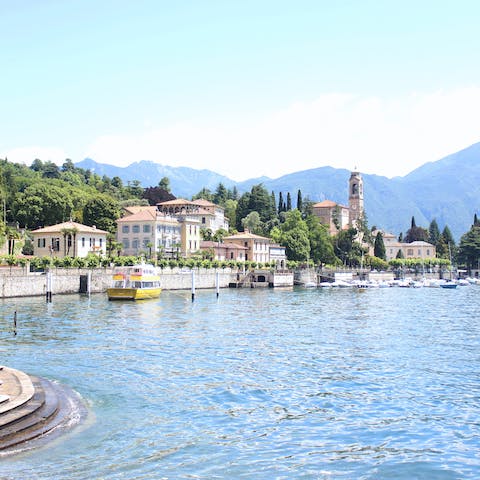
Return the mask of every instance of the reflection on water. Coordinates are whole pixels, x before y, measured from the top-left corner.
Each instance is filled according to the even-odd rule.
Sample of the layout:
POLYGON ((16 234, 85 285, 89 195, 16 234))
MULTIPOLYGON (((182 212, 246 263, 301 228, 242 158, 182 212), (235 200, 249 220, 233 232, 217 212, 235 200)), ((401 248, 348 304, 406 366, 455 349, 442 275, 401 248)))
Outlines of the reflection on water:
POLYGON ((384 289, 361 292, 350 290, 223 290, 217 300, 214 291, 198 291, 192 304, 190 292, 163 292, 160 299, 140 303, 108 302, 104 296, 56 296, 50 305, 41 298, 7 300, 0 303, 0 344, 5 365, 64 383, 81 394, 91 411, 95 422, 39 451, 1 460, 0 478, 76 479, 95 478, 396 478, 479 478, 480 416, 479 287, 466 287, 451 291, 440 289, 384 289), (17 337, 12 334, 13 311, 17 311, 17 337))

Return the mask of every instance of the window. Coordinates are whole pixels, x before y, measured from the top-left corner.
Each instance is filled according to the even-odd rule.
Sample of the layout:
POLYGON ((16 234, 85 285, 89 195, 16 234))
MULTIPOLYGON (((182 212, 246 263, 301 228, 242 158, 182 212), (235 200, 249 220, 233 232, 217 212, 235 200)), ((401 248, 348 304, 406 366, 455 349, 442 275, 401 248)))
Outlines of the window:
POLYGON ((139 247, 139 240, 136 238, 132 240, 132 248, 134 249, 138 249, 139 247))
POLYGON ((428 248, 426 251, 427 256, 430 256, 430 251, 428 248))
POLYGON ((84 247, 85 247, 85 237, 82 237, 81 242, 81 246, 84 247))
POLYGON ((230 259, 233 259, 234 258, 234 254, 232 251, 230 254, 230 259))
POLYGON ((422 250, 418 249, 418 256, 421 256, 421 251, 422 250))
POLYGON ((139 233, 140 231, 140 226, 138 225, 133 225, 132 228, 132 232, 135 233, 139 233))
POLYGON ((202 217, 202 224, 205 224, 206 222, 206 218, 204 217, 202 217))
POLYGON ((130 229, 129 225, 123 225, 122 228, 122 233, 127 234, 128 234, 130 229))
POLYGON ((149 245, 150 239, 148 238, 144 238, 143 241, 143 248, 148 248, 148 243, 149 245))
POLYGON ((143 232, 146 233, 150 233, 151 229, 150 230, 150 225, 143 225, 143 232))
POLYGON ((37 246, 40 248, 45 248, 46 244, 46 242, 45 238, 38 238, 37 242, 37 246))
POLYGON ((99 240, 99 245, 101 248, 103 244, 103 240, 101 237, 99 240))
POLYGON ((124 249, 129 249, 130 245, 129 239, 127 238, 123 238, 122 243, 124 249))
POLYGON ((413 256, 413 249, 407 249, 407 256, 413 256))

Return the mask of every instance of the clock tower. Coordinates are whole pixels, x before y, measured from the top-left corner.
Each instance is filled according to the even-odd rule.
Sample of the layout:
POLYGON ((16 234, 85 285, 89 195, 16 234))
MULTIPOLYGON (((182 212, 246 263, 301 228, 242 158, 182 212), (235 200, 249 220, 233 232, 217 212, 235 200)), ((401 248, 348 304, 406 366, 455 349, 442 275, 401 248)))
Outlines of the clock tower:
POLYGON ((364 203, 363 184, 363 180, 360 173, 355 169, 351 174, 349 182, 349 222, 352 227, 355 227, 359 219, 363 218, 364 212, 364 203))

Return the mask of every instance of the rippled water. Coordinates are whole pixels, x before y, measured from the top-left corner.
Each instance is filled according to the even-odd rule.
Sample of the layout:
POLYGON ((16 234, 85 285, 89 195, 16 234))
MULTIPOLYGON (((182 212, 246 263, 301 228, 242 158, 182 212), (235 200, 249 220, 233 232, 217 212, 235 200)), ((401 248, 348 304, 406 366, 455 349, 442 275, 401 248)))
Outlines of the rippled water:
POLYGON ((0 302, 1 363, 69 385, 85 399, 91 412, 87 425, 39 450, 0 459, 1 479, 238 479, 338 479, 410 479, 415 478, 438 479, 480 478, 480 286, 454 289, 379 289, 362 292, 349 290, 221 290, 218 300, 213 291, 198 291, 192 304, 190 292, 163 292, 159 300, 136 303, 108 302, 104 296, 56 296, 50 305, 42 297, 0 302), (12 336, 13 311, 18 310, 18 336, 12 336))

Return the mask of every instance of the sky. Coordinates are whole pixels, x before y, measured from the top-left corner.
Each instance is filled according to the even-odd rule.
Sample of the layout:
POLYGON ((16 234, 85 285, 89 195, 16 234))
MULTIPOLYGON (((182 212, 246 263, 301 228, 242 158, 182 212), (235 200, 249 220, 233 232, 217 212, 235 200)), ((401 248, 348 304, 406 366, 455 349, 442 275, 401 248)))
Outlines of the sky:
POLYGON ((36 158, 61 164, 69 157, 75 163, 89 157, 101 163, 123 166, 145 159, 164 165, 208 169, 239 181, 264 175, 273 178, 292 172, 325 166, 350 169, 390 177, 407 174, 424 163, 437 160, 480 141, 480 36, 478 32, 480 1, 303 0, 135 0, 0 0, 2 31, 0 51, 0 159, 29 164, 36 158))

